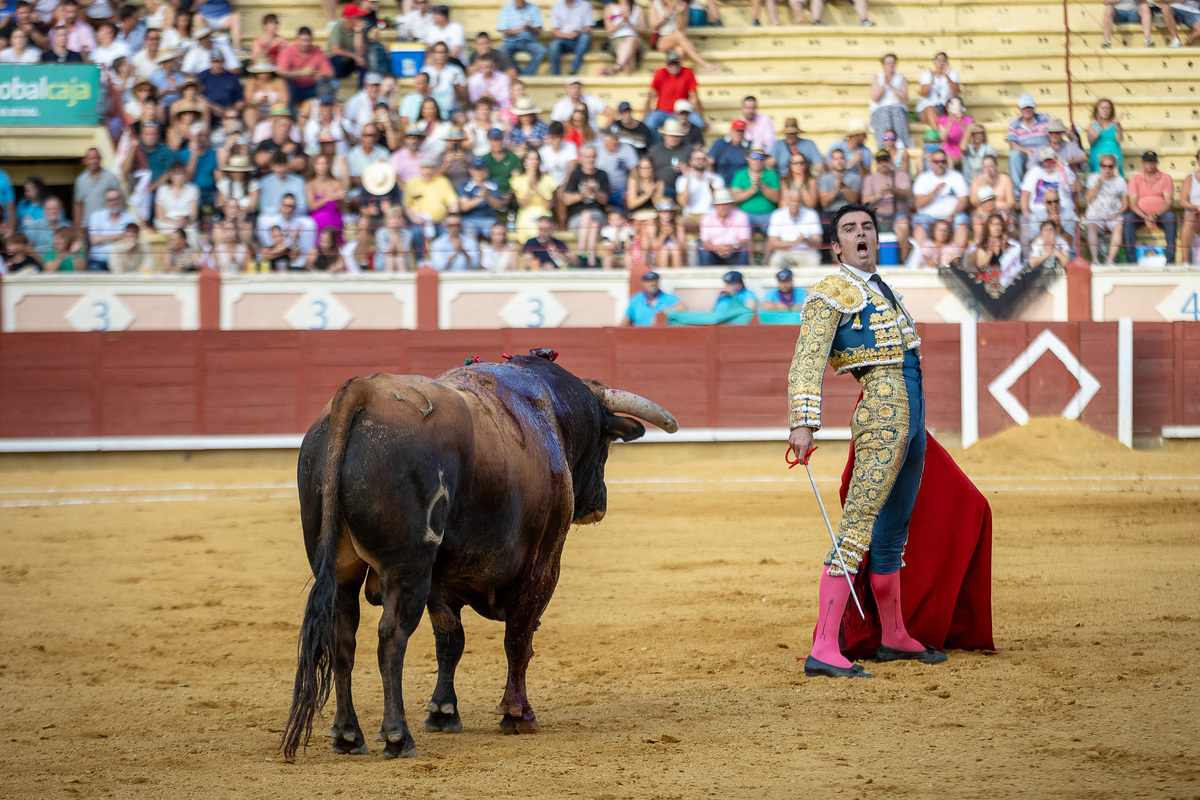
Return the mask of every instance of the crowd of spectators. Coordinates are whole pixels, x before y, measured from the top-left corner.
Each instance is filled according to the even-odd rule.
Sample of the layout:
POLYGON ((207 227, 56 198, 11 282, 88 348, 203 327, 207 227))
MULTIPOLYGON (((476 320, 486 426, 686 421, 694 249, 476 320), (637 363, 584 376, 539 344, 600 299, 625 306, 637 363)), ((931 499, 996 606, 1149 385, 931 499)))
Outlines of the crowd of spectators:
MULTIPOLYGON (((689 265, 738 267, 761 263, 783 270, 829 261, 827 219, 848 202, 872 202, 899 261, 913 265, 964 267, 1010 260, 1064 263, 1087 243, 1092 261, 1133 260, 1138 229, 1162 228, 1167 262, 1176 261, 1175 185, 1152 150, 1141 154, 1142 169, 1125 180, 1122 117, 1109 99, 1096 102, 1089 127, 1078 132, 1040 112, 1026 93, 1006 134, 1007 175, 998 168, 998 151, 964 105, 962 81, 944 53, 937 53, 912 90, 894 54, 884 55, 867 98, 869 121, 851 120, 842 139, 823 152, 791 116, 778 124, 748 95, 723 136, 712 132, 691 61, 705 72, 710 68, 687 37, 687 2, 653 0, 647 9, 618 0, 603 9, 617 71, 630 72, 641 57, 644 36, 666 55, 643 92, 612 107, 588 91, 577 74, 595 22, 588 0, 556 0, 549 12, 550 47, 542 45, 542 9, 526 0, 510 0, 498 13, 499 45, 484 31, 470 45, 448 8, 415 0, 399 20, 382 20, 376 0, 346 5, 332 22, 324 50, 305 27, 286 40, 273 13, 265 16, 248 52, 239 50, 240 19, 227 0, 203 2, 192 13, 167 4, 113 9, 103 19, 77 0, 18 4, 0 30, 0 62, 99 63, 117 158, 110 172, 95 149, 86 153, 69 214, 35 177, 25 183, 20 201, 0 170, 6 270, 186 271, 206 266, 225 271, 405 271, 426 263, 439 270, 613 268, 636 247, 656 270, 689 265), (426 65, 412 79, 392 77, 378 34, 384 23, 426 46, 426 65), (529 97, 522 79, 547 60, 558 75, 565 57, 571 58, 562 96, 548 112, 529 97), (926 131, 919 145, 910 136, 909 106, 926 131), (158 233, 156 256, 146 243, 158 233)), ((1183 246, 1192 247, 1200 191, 1200 170, 1183 180, 1183 246)))

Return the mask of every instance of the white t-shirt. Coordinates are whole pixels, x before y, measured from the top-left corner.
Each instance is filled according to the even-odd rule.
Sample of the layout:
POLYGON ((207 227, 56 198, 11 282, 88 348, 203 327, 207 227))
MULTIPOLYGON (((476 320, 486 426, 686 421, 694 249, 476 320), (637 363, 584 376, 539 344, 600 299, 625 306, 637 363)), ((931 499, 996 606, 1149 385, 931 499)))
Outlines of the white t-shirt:
POLYGON ((87 60, 92 63, 101 65, 111 68, 112 64, 117 58, 122 57, 129 59, 133 56, 124 42, 116 41, 107 46, 98 46, 87 54, 87 60))
POLYGON ((822 227, 819 215, 812 209, 800 206, 798 216, 794 220, 786 207, 781 207, 772 212, 768 224, 768 236, 792 243, 789 252, 797 253, 818 252, 805 242, 803 238, 815 236, 819 238, 822 234, 822 227))
POLYGON ((10 47, 0 51, 0 63, 7 64, 34 64, 40 62, 41 52, 38 48, 28 45, 20 56, 17 56, 13 48, 10 47))
POLYGON ((463 48, 465 44, 465 33, 462 25, 456 22, 450 21, 444 28, 440 28, 433 24, 429 25, 421 41, 430 46, 440 42, 444 43, 449 50, 453 52, 454 48, 463 48))
POLYGON ((191 213, 193 201, 198 201, 199 195, 199 188, 193 183, 185 183, 177 196, 171 191, 168 184, 163 184, 155 193, 156 205, 161 206, 164 218, 156 220, 156 226, 169 228, 175 226, 173 221, 186 217, 191 213))
POLYGON ((916 109, 918 113, 928 107, 945 106, 951 96, 950 82, 961 83, 958 72, 950 69, 945 76, 935 76, 929 69, 921 72, 920 81, 921 86, 931 85, 931 89, 928 95, 919 98, 916 109))
MULTIPOLYGON (((907 82, 903 75, 899 73, 894 73, 890 84, 885 84, 884 92, 879 101, 869 101, 869 111, 873 112, 879 108, 890 106, 907 106, 906 102, 900 99, 900 93, 904 88, 907 82)), ((876 76, 880 83, 884 83, 884 74, 881 70, 876 76)))
POLYGON ((725 181, 720 175, 712 172, 706 172, 702 178, 696 177, 693 173, 687 176, 681 175, 676 179, 676 192, 677 196, 684 191, 688 191, 688 202, 681 213, 687 215, 702 216, 713 210, 713 193, 715 189, 725 188, 725 181))
POLYGON ((557 151, 553 150, 549 144, 544 145, 538 150, 542 164, 542 169, 550 175, 560 186, 565 184, 567 176, 567 167, 570 162, 578 160, 577 148, 575 143, 563 141, 557 151))
MULTIPOLYGON (((1121 205, 1121 199, 1127 195, 1127 183, 1118 173, 1113 177, 1105 181, 1087 209, 1087 219, 1092 220, 1109 220, 1116 216, 1121 205)), ((1101 183, 1102 176, 1098 173, 1094 173, 1088 176, 1086 186, 1089 191, 1101 183)))
POLYGON ((1072 171, 1063 167, 1053 173, 1048 172, 1039 164, 1027 170, 1020 188, 1021 192, 1030 192, 1029 207, 1032 214, 1044 215, 1046 210, 1044 200, 1045 192, 1052 190, 1057 191, 1061 200, 1060 213, 1063 219, 1074 219, 1074 195, 1069 187, 1073 182, 1074 175, 1072 171))
POLYGON ((912 186, 914 196, 929 194, 938 183, 944 184, 934 199, 926 206, 916 209, 916 213, 927 215, 936 219, 951 220, 956 210, 959 198, 969 195, 969 190, 961 174, 955 170, 947 169, 944 175, 939 177, 930 169, 918 175, 912 186))

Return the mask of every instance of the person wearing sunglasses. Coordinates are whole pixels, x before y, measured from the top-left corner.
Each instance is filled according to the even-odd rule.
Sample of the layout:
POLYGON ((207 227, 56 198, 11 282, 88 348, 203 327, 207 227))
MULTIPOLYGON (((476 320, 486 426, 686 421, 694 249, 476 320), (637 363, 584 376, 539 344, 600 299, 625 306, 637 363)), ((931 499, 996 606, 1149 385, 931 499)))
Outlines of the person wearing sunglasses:
POLYGON ((924 245, 931 234, 931 226, 940 220, 952 224, 954 241, 960 248, 965 246, 969 232, 970 220, 966 212, 969 199, 969 190, 960 173, 950 168, 948 156, 944 150, 939 149, 932 152, 929 157, 930 169, 917 176, 912 188, 914 205, 917 212, 912 219, 913 235, 918 246, 924 245))
POLYGON ((1101 263, 1100 235, 1105 229, 1112 234, 1106 263, 1112 266, 1120 249, 1122 238, 1123 216, 1128 209, 1128 189, 1126 181, 1117 171, 1117 158, 1110 154, 1103 154, 1099 160, 1100 173, 1088 175, 1084 199, 1088 206, 1084 217, 1092 264, 1101 263))
POLYGON ((1020 197, 1022 221, 1020 230, 1022 247, 1026 246, 1039 234, 1041 222, 1049 218, 1057 218, 1063 233, 1070 241, 1074 242, 1076 227, 1076 176, 1069 168, 1062 164, 1054 150, 1048 146, 1043 146, 1037 153, 1038 163, 1027 170, 1022 183, 1020 197))

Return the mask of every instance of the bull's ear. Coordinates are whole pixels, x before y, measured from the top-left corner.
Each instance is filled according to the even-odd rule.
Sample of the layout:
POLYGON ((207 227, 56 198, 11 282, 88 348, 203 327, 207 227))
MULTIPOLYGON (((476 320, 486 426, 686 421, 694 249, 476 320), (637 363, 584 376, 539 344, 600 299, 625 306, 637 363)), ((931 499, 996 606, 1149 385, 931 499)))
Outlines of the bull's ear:
POLYGON ((639 421, 631 417, 605 414, 604 433, 610 439, 617 439, 627 442, 636 440, 645 435, 645 426, 639 421))

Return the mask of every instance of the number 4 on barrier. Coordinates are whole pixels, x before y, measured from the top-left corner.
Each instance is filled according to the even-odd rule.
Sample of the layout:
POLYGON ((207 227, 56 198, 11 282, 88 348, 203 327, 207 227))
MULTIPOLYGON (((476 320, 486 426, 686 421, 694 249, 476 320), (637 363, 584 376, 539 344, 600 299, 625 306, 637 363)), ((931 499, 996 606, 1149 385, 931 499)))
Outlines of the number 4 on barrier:
POLYGON ((1192 293, 1186 300, 1181 310, 1181 316, 1188 317, 1193 321, 1200 321, 1200 293, 1192 293))

